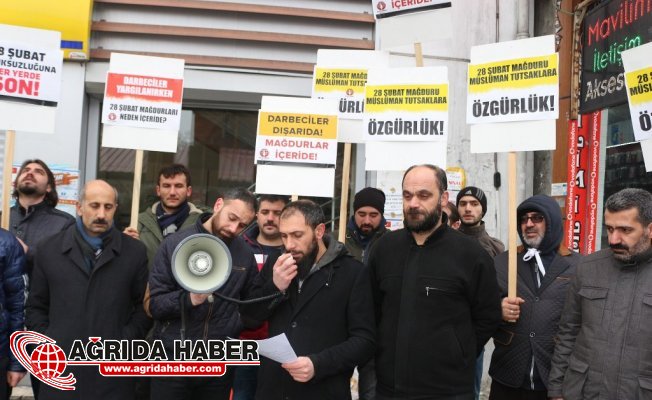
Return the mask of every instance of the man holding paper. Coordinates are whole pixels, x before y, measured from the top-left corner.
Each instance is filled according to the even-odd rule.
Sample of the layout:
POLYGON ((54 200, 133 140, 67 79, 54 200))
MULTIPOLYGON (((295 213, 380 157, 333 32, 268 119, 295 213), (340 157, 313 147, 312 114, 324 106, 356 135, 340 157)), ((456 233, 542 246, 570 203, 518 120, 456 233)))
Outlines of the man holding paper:
POLYGON ((375 337, 372 300, 369 277, 363 265, 351 257, 342 244, 325 233, 325 216, 318 205, 308 200, 299 200, 288 204, 282 212, 279 227, 286 253, 268 260, 254 283, 254 298, 282 291, 283 295, 269 302, 253 304, 241 307, 241 313, 261 321, 268 320, 270 337, 285 333, 297 356, 295 361, 280 363, 262 357, 256 398, 260 400, 269 399, 351 399, 351 393, 349 383, 354 367, 368 361, 374 353, 375 337))

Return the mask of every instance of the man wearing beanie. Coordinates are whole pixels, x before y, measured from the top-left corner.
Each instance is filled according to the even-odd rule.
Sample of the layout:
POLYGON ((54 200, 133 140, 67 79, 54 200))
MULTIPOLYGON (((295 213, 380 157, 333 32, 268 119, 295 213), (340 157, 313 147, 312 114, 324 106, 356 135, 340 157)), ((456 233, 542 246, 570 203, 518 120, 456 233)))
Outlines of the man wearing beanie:
POLYGON ((548 400, 548 379, 555 342, 554 337, 557 332, 566 294, 581 256, 562 246, 563 224, 559 205, 552 198, 542 195, 536 195, 524 201, 517 207, 517 230, 523 244, 517 251, 517 298, 507 298, 508 251, 499 255, 494 259, 498 282, 502 292, 502 324, 493 336, 495 346, 489 372, 492 378, 490 400, 528 399, 537 400, 548 400))
MULTIPOLYGON (((467 186, 460 191, 457 196, 457 207, 460 217, 460 222, 459 231, 476 239, 483 248, 493 257, 505 251, 505 247, 501 241, 495 238, 489 236, 485 229, 483 218, 487 210, 487 198, 483 190, 477 187, 471 186, 467 186)), ((475 398, 479 399, 480 392, 482 381, 482 376, 484 360, 484 349, 477 358, 476 363, 475 398)))
POLYGON ((473 186, 469 186, 462 189, 457 196, 457 206, 461 219, 461 225, 458 229, 465 234, 476 238, 484 249, 493 257, 505 251, 505 247, 501 241, 495 238, 489 236, 485 229, 485 224, 482 220, 487 211, 487 199, 483 190, 473 186))
MULTIPOLYGON (((347 224, 345 247, 353 257, 357 260, 366 264, 369 251, 376 240, 388 232, 385 226, 384 210, 385 196, 381 190, 372 187, 368 187, 361 190, 355 195, 353 204, 354 212, 347 224)), ((375 396, 376 381, 375 370, 375 365, 372 358, 366 365, 358 367, 358 388, 360 400, 373 400, 375 396)))

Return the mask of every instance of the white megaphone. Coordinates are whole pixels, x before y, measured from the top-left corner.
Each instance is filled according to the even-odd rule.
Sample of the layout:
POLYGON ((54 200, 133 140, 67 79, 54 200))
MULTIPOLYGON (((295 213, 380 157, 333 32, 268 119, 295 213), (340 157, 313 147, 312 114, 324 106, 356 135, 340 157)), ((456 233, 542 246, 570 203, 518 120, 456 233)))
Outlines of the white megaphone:
POLYGON ((192 293, 213 293, 226 283, 232 271, 232 260, 231 255, 225 243, 215 236, 208 234, 194 234, 183 239, 176 247, 172 256, 172 271, 175 279, 181 287, 192 293))

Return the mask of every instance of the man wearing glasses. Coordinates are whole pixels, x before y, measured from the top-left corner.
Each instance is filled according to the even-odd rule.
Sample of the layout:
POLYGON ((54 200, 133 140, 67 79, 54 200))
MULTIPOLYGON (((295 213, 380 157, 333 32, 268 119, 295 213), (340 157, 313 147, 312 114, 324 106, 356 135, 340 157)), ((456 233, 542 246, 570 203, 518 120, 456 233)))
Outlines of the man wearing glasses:
POLYGON ((563 224, 559 206, 556 201, 546 195, 536 195, 526 200, 517 207, 518 229, 522 244, 517 251, 517 297, 507 298, 508 252, 497 255, 494 259, 498 282, 502 292, 502 323, 494 335, 495 349, 493 353, 489 373, 492 378, 490 400, 519 399, 548 400, 547 384, 554 347, 553 338, 557 331, 567 291, 581 256, 562 246, 563 224))

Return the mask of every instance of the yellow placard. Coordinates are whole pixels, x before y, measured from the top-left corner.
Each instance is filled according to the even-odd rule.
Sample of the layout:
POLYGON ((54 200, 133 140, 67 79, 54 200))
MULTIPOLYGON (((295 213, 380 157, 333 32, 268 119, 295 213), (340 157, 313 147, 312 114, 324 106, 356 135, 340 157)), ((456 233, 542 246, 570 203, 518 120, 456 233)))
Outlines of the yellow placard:
POLYGON ((64 52, 64 59, 77 60, 89 60, 89 44, 91 17, 93 4, 92 0, 68 0, 62 1, 40 0, 2 0, 0 7, 0 23, 40 29, 61 31, 61 48, 64 52))
POLYGON ((626 81, 629 98, 631 104, 638 104, 652 102, 652 67, 648 67, 646 68, 626 73, 626 81))
POLYGON ((314 91, 318 93, 331 92, 342 92, 351 95, 362 92, 367 80, 367 69, 342 69, 316 68, 315 71, 314 91))
POLYGON ((478 93, 501 89, 506 90, 527 88, 537 86, 554 85, 558 85, 558 55, 555 53, 549 55, 543 56, 499 61, 490 63, 469 65, 468 69, 469 83, 469 93, 478 93))
POLYGON ((365 105, 365 111, 370 112, 405 111, 409 112, 434 111, 448 111, 448 84, 432 84, 430 85, 390 85, 366 86, 365 105))
POLYGON ((259 135, 270 136, 300 138, 319 139, 323 140, 330 139, 337 139, 337 116, 333 115, 307 114, 267 112, 260 111, 259 114, 259 135))

